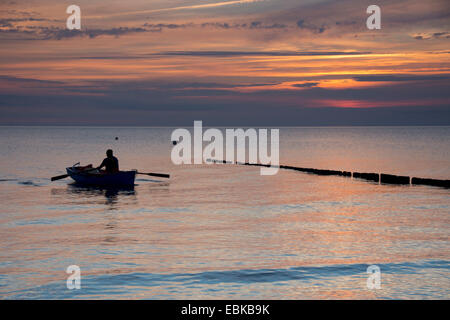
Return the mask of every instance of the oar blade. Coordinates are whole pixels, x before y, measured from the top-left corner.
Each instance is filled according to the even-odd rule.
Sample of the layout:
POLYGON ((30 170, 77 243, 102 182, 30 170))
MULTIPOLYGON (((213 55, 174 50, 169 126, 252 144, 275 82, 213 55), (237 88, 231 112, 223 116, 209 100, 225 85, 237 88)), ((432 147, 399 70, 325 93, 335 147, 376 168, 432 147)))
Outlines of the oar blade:
POLYGON ((68 174, 63 174, 65 175, 62 175, 51 177, 51 181, 55 181, 58 180, 63 179, 69 176, 68 174))
POLYGON ((157 173, 147 173, 137 172, 137 174, 141 174, 151 176, 166 178, 170 178, 170 175, 169 174, 157 173))
POLYGON ((161 177, 166 178, 170 178, 170 175, 168 174, 150 173, 152 174, 149 174, 149 176, 161 177))

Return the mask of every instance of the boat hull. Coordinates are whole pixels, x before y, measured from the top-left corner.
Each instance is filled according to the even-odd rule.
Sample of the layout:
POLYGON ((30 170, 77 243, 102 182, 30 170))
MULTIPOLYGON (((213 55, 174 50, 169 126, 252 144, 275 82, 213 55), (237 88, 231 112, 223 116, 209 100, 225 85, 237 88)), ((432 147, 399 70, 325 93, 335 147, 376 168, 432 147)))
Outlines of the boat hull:
POLYGON ((121 171, 117 173, 108 174, 90 173, 85 173, 77 171, 74 167, 66 168, 67 173, 73 180, 79 184, 85 185, 98 186, 116 187, 123 186, 134 186, 136 171, 121 171))

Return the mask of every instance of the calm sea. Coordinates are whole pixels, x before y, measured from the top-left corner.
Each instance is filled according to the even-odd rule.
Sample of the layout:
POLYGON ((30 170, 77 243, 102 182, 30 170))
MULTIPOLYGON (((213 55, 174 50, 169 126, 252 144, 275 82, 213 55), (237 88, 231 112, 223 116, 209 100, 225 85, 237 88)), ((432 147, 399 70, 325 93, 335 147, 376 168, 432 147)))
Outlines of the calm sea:
MULTIPOLYGON (((170 160, 171 128, 0 127, 0 298, 7 299, 97 299, 367 299, 450 299, 450 190, 435 187, 382 185, 349 178, 311 175, 293 171, 281 171, 275 176, 261 176, 257 167, 226 165, 173 165, 170 160), (65 173, 64 168, 77 162, 99 165, 107 148, 113 148, 122 168, 171 174, 171 180, 138 176, 134 190, 108 190, 75 186, 69 179, 50 182, 51 176, 65 173), (68 290, 66 267, 77 264, 81 270, 81 290, 68 290), (381 270, 381 289, 367 289, 367 267, 376 264, 381 270)), ((350 128, 280 128, 280 160, 282 164, 317 168, 389 173, 423 177, 450 179, 450 127, 354 127, 350 128)))

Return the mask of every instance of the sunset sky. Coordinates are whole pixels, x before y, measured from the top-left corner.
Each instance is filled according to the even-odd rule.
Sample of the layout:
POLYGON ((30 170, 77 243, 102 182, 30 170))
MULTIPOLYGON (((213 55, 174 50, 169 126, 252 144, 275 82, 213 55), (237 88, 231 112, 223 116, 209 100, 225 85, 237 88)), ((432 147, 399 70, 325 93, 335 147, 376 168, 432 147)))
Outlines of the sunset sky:
POLYGON ((203 120, 205 126, 224 125, 278 126, 287 125, 450 125, 450 2, 446 0, 367 1, 363 0, 322 1, 318 0, 88 0, 0 0, 0 125, 192 125, 194 120, 203 120), (66 30, 67 7, 72 4, 81 6, 81 31, 66 30), (367 6, 375 4, 381 7, 382 30, 367 30, 367 6))

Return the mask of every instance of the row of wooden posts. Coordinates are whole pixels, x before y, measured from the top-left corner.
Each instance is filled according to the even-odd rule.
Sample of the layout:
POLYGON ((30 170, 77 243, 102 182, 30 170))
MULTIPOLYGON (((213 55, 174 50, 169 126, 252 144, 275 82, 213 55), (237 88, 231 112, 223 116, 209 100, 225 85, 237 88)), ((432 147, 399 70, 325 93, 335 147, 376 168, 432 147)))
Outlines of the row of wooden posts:
MULTIPOLYGON (((356 178, 379 183, 401 185, 423 185, 447 188, 450 188, 450 180, 424 178, 403 176, 381 173, 368 173, 344 171, 321 169, 298 167, 282 165, 278 165, 279 169, 285 169, 298 171, 313 174, 325 176, 339 176, 356 178)), ((207 161, 215 163, 234 164, 252 166, 269 167, 272 165, 267 165, 256 163, 246 163, 238 162, 234 163, 226 160, 214 160, 208 159, 207 161)))

